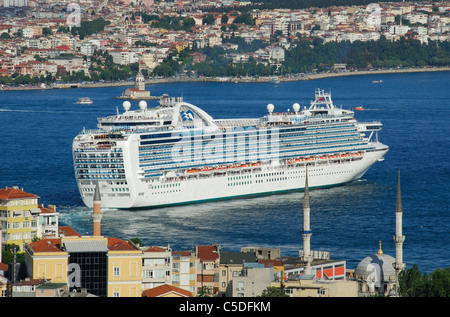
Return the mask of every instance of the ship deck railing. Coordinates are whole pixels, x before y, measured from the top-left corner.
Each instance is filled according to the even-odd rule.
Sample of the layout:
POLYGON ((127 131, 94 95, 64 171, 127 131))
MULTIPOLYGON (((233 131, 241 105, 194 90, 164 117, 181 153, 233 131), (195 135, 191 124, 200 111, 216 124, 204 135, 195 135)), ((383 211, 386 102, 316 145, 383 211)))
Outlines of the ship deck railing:
POLYGON ((246 119, 238 118, 236 119, 218 119, 214 120, 214 122, 217 126, 221 128, 232 127, 241 127, 252 126, 256 126, 260 123, 260 119, 246 119))
MULTIPOLYGON (((204 172, 200 172, 187 175, 178 175, 174 176, 155 179, 153 181, 160 183, 168 183, 192 179, 207 178, 211 178, 216 177, 215 173, 219 173, 224 175, 228 177, 238 175, 244 175, 249 173, 250 168, 248 167, 246 168, 241 168, 204 172)), ((326 162, 322 162, 319 160, 312 160, 308 161, 296 162, 292 164, 284 164, 276 166, 269 165, 259 166, 256 168, 252 168, 252 170, 257 170, 261 173, 269 173, 273 171, 281 172, 290 170, 296 168, 297 165, 306 165, 310 166, 318 164, 326 164, 326 162)), ((346 161, 355 160, 361 160, 363 157, 356 157, 351 159, 346 157, 345 160, 336 160, 329 164, 340 164, 346 161)), ((161 176, 164 174, 159 174, 156 176, 161 176)))
MULTIPOLYGON (((204 162, 194 162, 174 163, 170 161, 159 164, 151 165, 146 168, 142 165, 145 174, 150 173, 165 171, 188 170, 186 169, 196 168, 213 167, 219 165, 248 164, 255 160, 249 160, 246 156, 243 161, 230 161, 224 162, 220 161, 208 163, 204 162)), ((365 151, 369 151, 375 148, 372 146, 352 146, 346 148, 345 151, 337 149, 327 149, 323 151, 312 150, 301 153, 288 153, 282 153, 285 155, 268 155, 263 158, 258 158, 258 160, 263 162, 273 160, 273 159, 286 160, 293 159, 297 157, 307 157, 331 155, 336 155, 340 153, 345 153, 365 151)), ((204 172, 204 173, 219 172, 231 172, 240 170, 249 169, 261 168, 261 166, 249 166, 247 167, 233 168, 221 170, 213 170, 204 172)), ((295 162, 295 164, 320 162, 320 159, 308 162, 295 162)), ((336 160, 349 160, 349 158, 336 158, 336 160)), ((270 168, 270 165, 264 165, 264 169, 270 168)))

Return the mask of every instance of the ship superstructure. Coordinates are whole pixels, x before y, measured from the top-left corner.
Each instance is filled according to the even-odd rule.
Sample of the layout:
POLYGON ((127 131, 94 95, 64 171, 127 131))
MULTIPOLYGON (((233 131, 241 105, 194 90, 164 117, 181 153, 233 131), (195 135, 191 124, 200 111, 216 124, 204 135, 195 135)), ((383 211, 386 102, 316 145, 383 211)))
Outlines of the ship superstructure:
POLYGON ((81 197, 87 206, 92 207, 94 191, 98 177, 103 207, 126 209, 184 204, 239 197, 249 197, 304 189, 305 172, 308 165, 309 188, 328 187, 346 183, 361 178, 371 165, 382 159, 389 147, 378 141, 377 132, 383 127, 380 122, 360 123, 355 120, 354 112, 334 106, 329 93, 317 89, 311 105, 302 109, 299 104, 294 104, 291 112, 275 112, 272 104, 267 105, 267 114, 261 118, 251 119, 214 119, 204 111, 178 97, 163 96, 158 107, 148 109, 146 101, 140 101, 138 110, 131 110, 129 101, 124 102, 124 112, 98 119, 98 130, 84 130, 74 138, 73 151, 75 174, 81 197))

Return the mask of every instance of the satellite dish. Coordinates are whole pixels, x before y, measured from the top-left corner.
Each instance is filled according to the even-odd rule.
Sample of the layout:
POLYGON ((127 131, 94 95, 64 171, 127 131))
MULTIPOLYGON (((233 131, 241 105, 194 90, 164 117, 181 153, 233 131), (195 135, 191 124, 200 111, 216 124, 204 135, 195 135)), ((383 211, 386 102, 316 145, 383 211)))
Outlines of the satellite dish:
POLYGON ((147 102, 143 100, 139 102, 139 106, 141 110, 146 110, 147 106, 147 102))
POLYGON ((125 111, 128 111, 130 109, 131 105, 132 104, 128 101, 124 101, 126 102, 123 102, 123 107, 125 111))

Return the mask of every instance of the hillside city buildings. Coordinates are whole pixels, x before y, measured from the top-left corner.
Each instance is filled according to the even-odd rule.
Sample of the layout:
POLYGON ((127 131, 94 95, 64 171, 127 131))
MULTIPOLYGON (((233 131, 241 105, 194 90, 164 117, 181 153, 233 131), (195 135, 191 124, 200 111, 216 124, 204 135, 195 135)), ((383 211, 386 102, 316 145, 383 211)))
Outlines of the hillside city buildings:
MULTIPOLYGON (((235 63, 246 62, 251 59, 260 63, 276 65, 284 61, 285 53, 300 37, 304 39, 319 38, 326 42, 379 40, 382 35, 389 41, 397 41, 402 37, 416 39, 423 43, 433 40, 448 41, 450 36, 450 2, 393 2, 374 3, 368 6, 348 6, 324 8, 310 8, 298 10, 282 9, 267 10, 254 8, 248 12, 254 25, 241 23, 231 26, 235 19, 241 15, 239 9, 250 3, 230 0, 168 1, 140 0, 105 1, 99 0, 86 0, 74 5, 69 0, 55 1, 27 0, 0 0, 0 77, 14 77, 19 75, 42 76, 82 73, 89 77, 93 67, 92 56, 97 52, 107 52, 118 66, 144 62, 146 70, 151 71, 174 51, 179 52, 185 48, 221 47, 227 51, 227 57, 235 63), (141 13, 169 17, 192 18, 195 23, 192 28, 185 30, 176 30, 154 26, 152 20, 146 22, 142 21, 141 13), (101 18, 110 23, 102 31, 84 36, 74 35, 68 30, 79 25, 81 21, 90 21, 101 18), (240 37, 248 43, 258 40, 271 45, 253 52, 240 53, 237 44, 226 43, 222 40, 230 37, 240 37), (227 13, 212 12, 214 8, 232 7, 227 13), (205 16, 212 16, 208 23, 203 20, 205 16)), ((191 56, 200 62, 203 56, 191 56)))

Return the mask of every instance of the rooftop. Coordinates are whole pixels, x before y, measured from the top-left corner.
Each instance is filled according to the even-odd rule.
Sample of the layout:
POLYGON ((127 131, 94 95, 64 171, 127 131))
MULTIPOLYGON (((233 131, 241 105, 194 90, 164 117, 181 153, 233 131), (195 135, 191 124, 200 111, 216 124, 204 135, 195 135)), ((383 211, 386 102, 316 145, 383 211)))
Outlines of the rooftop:
POLYGON ((197 256, 200 260, 205 261, 214 261, 219 258, 219 252, 217 248, 217 246, 212 245, 210 246, 197 246, 197 256))
POLYGON ((30 243, 29 246, 33 252, 63 252, 60 247, 60 239, 43 239, 35 242, 30 243))
POLYGON ((170 285, 165 284, 160 286, 144 291, 142 296, 145 297, 160 297, 169 294, 173 294, 178 295, 181 297, 193 297, 191 292, 185 290, 171 285, 170 285))
POLYGON ((12 187, 7 187, 0 189, 0 199, 3 200, 23 199, 26 198, 40 198, 39 196, 23 191, 23 189, 19 189, 16 185, 12 187))
POLYGON ((256 256, 252 253, 232 252, 224 252, 220 254, 220 264, 236 264, 241 265, 244 263, 256 263, 257 261, 256 256))

